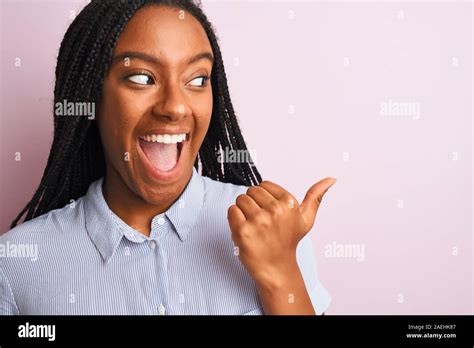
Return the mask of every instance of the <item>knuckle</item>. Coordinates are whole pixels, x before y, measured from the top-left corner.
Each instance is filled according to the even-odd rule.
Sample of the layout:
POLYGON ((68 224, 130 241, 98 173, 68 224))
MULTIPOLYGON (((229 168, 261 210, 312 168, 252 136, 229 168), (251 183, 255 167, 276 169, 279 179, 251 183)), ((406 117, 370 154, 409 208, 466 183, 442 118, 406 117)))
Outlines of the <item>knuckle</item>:
POLYGON ((271 227, 272 223, 272 221, 271 217, 266 214, 261 214, 257 220, 256 221, 256 222, 260 229, 261 228, 267 229, 267 228, 271 227))
POLYGON ((246 194, 240 194, 242 195, 237 196, 236 201, 237 204, 244 202, 246 199, 246 194))
POLYGON ((269 210, 273 215, 280 215, 283 213, 283 209, 281 205, 278 201, 272 201, 274 202, 270 203, 269 210))
POLYGON ((317 199, 317 204, 320 205, 322 201, 323 197, 322 195, 318 195, 316 201, 317 199))
POLYGON ((242 242, 243 241, 251 239, 252 235, 251 230, 245 225, 244 225, 238 230, 237 235, 238 240, 242 242))
POLYGON ((228 208, 227 213, 228 215, 233 214, 231 213, 237 209, 239 208, 235 205, 232 205, 228 208))
POLYGON ((258 192, 261 188, 257 186, 253 186, 247 189, 247 194, 252 194, 258 192))
POLYGON ((289 207, 292 208, 299 207, 299 205, 298 201, 294 198, 289 198, 287 201, 289 207))
POLYGON ((287 193, 286 193, 282 195, 282 197, 285 202, 289 202, 291 200, 295 201, 293 200, 295 200, 293 196, 291 194, 287 193))

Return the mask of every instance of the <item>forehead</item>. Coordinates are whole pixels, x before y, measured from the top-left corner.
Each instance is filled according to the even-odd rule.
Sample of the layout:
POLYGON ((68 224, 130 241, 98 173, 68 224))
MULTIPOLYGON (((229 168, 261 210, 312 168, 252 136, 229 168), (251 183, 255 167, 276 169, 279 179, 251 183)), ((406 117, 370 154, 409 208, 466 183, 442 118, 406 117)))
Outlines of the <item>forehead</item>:
POLYGON ((212 52, 210 43, 202 25, 189 13, 174 7, 159 5, 149 5, 138 10, 127 24, 124 30, 121 34, 114 50, 114 56, 122 52, 131 51, 143 52, 152 56, 159 57, 161 62, 172 65, 181 63, 197 53, 208 51, 212 52))

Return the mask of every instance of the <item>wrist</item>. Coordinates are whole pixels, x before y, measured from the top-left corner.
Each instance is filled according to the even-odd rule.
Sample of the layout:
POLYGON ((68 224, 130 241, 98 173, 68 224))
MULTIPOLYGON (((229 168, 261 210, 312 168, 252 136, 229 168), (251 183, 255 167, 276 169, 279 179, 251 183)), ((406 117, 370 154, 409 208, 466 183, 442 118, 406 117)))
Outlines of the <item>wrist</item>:
POLYGON ((298 266, 287 267, 287 271, 270 279, 260 279, 257 283, 257 288, 264 310, 267 315, 282 314, 286 315, 291 314, 315 315, 315 312, 305 286, 304 280, 298 266))
POLYGON ((302 277, 301 272, 295 258, 295 261, 288 262, 283 265, 277 269, 273 269, 267 272, 263 272, 256 277, 254 279, 256 283, 259 290, 268 292, 268 291, 272 292, 281 290, 285 290, 293 284, 297 284, 302 277))

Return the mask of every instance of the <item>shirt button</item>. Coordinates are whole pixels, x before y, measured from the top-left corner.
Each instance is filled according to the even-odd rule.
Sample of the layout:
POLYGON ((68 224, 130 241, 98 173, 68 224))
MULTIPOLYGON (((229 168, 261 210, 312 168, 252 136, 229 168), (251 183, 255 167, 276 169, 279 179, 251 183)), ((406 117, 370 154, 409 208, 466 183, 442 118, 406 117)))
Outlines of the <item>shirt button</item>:
POLYGON ((149 246, 151 249, 155 249, 156 247, 156 242, 154 240, 150 240, 152 241, 149 241, 149 246))
POLYGON ((159 225, 163 225, 165 223, 165 219, 163 217, 159 217, 158 219, 158 223, 159 225))
POLYGON ((158 306, 158 311, 159 315, 164 315, 165 313, 165 306, 164 308, 163 304, 159 303, 161 304, 158 306))

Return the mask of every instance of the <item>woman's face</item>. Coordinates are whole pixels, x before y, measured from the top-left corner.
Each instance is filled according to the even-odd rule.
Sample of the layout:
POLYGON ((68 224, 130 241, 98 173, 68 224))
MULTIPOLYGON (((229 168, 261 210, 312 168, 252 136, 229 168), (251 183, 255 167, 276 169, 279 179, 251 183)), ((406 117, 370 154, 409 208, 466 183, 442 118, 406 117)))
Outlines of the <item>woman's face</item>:
POLYGON ((136 194, 150 204, 156 204, 177 196, 184 188, 189 180, 196 157, 209 126, 212 110, 212 91, 210 83, 213 57, 211 45, 202 26, 192 15, 179 9, 166 6, 148 6, 139 10, 128 23, 118 39, 104 84, 98 122, 107 164, 107 179, 116 185, 124 183, 136 194))

